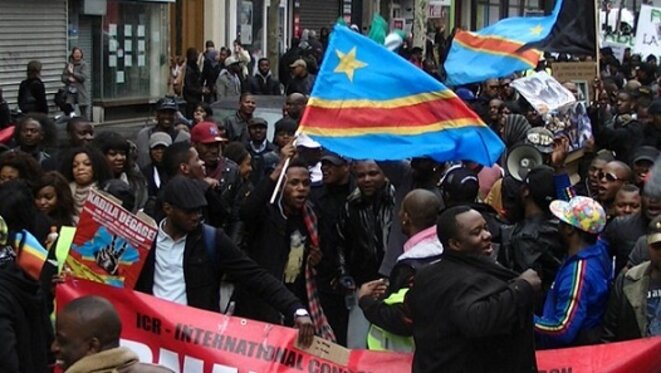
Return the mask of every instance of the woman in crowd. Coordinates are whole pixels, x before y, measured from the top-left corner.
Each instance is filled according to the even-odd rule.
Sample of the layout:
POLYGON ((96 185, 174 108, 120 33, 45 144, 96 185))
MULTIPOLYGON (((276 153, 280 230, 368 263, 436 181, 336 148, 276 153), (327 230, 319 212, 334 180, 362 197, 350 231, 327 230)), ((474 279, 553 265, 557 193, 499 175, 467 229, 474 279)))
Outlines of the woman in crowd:
POLYGON ((213 110, 207 103, 201 102, 194 108, 193 116, 192 127, 201 122, 208 121, 212 121, 213 110))
POLYGON ((37 161, 32 157, 26 153, 16 150, 4 152, 0 158, 0 183, 4 183, 12 180, 19 179, 23 180, 30 185, 36 184, 41 176, 42 171, 37 161))
POLYGON ((38 112, 39 113, 48 114, 48 105, 46 97, 45 88, 44 84, 41 79, 42 65, 40 61, 33 60, 28 63, 27 68, 27 78, 20 83, 18 95, 18 103, 20 110, 24 113, 38 112))
POLYGON ((63 159, 61 172, 69 182, 70 187, 74 203, 74 212, 73 221, 77 225, 83 206, 92 187, 97 188, 102 187, 104 183, 112 178, 112 173, 103 154, 96 149, 88 146, 83 146, 70 151, 63 159))
POLYGON ((67 87, 68 92, 67 99, 67 103, 73 106, 78 105, 80 116, 90 120, 90 113, 89 109, 90 101, 90 97, 86 87, 86 81, 89 77, 89 72, 88 67, 83 58, 83 52, 79 47, 73 47, 69 60, 62 74, 62 81, 67 87))
POLYGON ((128 184, 134 196, 134 207, 138 209, 142 208, 147 201, 147 185, 144 177, 135 164, 130 156, 130 147, 128 141, 117 132, 110 131, 101 133, 94 139, 93 144, 104 156, 111 170, 113 178, 123 181, 128 184))
POLYGON ((38 214, 32 203, 32 197, 29 187, 20 181, 16 180, 0 185, 0 215, 3 219, 0 230, 0 234, 4 239, 0 248, 0 334, 1 372, 49 372, 54 361, 48 349, 53 339, 53 330, 49 318, 48 299, 35 273, 25 270, 17 259, 22 253, 24 240, 16 236, 27 231, 39 239, 34 218, 38 214))
POLYGON ((73 197, 67 181, 59 172, 52 171, 44 174, 35 185, 33 189, 34 193, 34 203, 37 209, 51 218, 57 227, 73 225, 74 206, 73 197))

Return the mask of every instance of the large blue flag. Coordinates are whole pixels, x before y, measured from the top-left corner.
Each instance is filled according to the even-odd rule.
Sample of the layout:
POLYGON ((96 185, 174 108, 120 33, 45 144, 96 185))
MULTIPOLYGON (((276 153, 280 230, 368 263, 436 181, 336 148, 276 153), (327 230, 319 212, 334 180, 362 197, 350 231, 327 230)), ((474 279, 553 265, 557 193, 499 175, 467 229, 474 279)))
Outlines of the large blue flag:
POLYGON ((447 84, 454 86, 484 81, 490 78, 497 78, 509 75, 515 72, 535 68, 540 57, 540 51, 524 48, 528 44, 538 42, 548 37, 558 19, 563 0, 558 0, 551 15, 539 17, 515 17, 507 18, 476 32, 457 31, 453 39, 452 44, 444 65, 447 75, 447 84))
POLYGON ((393 160, 422 156, 429 156, 439 161, 456 160, 471 160, 486 165, 494 164, 504 149, 504 145, 497 135, 449 89, 419 68, 373 41, 342 26, 336 26, 331 36, 328 47, 307 106, 301 121, 300 130, 330 150, 351 158, 360 159, 393 160))

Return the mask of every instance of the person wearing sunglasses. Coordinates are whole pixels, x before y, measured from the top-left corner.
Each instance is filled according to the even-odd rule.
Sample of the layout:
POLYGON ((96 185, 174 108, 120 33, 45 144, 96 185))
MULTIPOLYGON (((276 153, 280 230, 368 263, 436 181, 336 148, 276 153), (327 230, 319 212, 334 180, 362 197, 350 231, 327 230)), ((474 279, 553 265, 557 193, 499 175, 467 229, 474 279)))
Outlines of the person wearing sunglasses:
POLYGON ((618 161, 613 161, 606 164, 602 170, 596 175, 599 181, 598 194, 598 200, 607 212, 609 211, 612 205, 618 191, 625 183, 629 183, 632 178, 632 171, 625 163, 618 161))

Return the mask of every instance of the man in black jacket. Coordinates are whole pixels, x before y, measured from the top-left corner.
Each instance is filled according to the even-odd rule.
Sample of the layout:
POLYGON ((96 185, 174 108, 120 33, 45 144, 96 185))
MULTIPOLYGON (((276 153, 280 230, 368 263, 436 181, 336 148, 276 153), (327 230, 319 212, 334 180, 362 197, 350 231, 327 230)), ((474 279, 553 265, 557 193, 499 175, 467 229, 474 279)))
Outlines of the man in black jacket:
POLYGON ((249 177, 253 185, 257 185, 273 171, 279 160, 278 154, 274 145, 266 139, 268 124, 264 119, 255 117, 248 121, 248 128, 249 140, 244 144, 251 156, 251 163, 253 171, 249 177))
MULTIPOLYGON (((522 272, 531 268, 537 271, 542 279, 542 288, 545 292, 551 287, 564 254, 564 249, 558 229, 557 220, 553 219, 549 210, 550 203, 555 197, 556 193, 554 183, 553 169, 546 166, 538 166, 530 171, 523 183, 516 182, 512 184, 517 194, 516 200, 508 211, 508 216, 512 218, 513 227, 503 227, 501 239, 502 245, 498 255, 498 261, 506 267, 518 272, 522 272)), ((540 297, 537 306, 541 312, 544 297, 540 297)), ((509 188, 510 182, 505 185, 509 188)))
POLYGON ((314 328, 307 312, 298 299, 279 281, 248 257, 220 230, 206 228, 202 223, 202 210, 207 204, 203 191, 195 181, 183 176, 176 176, 165 186, 163 209, 167 217, 159 223, 159 229, 136 286, 136 290, 178 303, 212 311, 219 311, 219 285, 224 272, 239 281, 256 296, 266 301, 284 315, 293 319, 295 326, 300 330, 299 339, 305 346, 311 344, 314 328), (210 242, 215 242, 215 248, 206 247, 210 242), (213 233, 213 238, 206 236, 213 233))
POLYGON ((632 150, 636 148, 641 141, 643 132, 643 126, 637 119, 634 113, 636 112, 636 104, 632 97, 630 92, 622 90, 617 94, 617 112, 610 124, 603 123, 604 113, 594 113, 591 119, 593 134, 597 145, 615 152, 615 156, 617 160, 627 163, 631 160, 632 150))
POLYGON ((534 292, 539 290, 541 282, 534 270, 528 270, 519 276, 497 264, 487 257, 492 253, 490 234, 486 222, 480 213, 465 206, 456 206, 443 211, 437 223, 437 233, 444 249, 441 260, 422 269, 416 274, 415 283, 405 299, 405 308, 412 320, 412 330, 416 347, 412 369, 413 373, 436 372, 537 372, 535 357, 532 318, 534 292))
POLYGON ((336 271, 338 263, 337 243, 339 239, 338 234, 335 228, 347 197, 355 187, 351 177, 350 169, 351 165, 349 161, 333 153, 326 153, 321 159, 321 167, 323 178, 322 185, 312 187, 311 194, 311 199, 320 212, 320 235, 322 258, 317 268, 317 280, 321 302, 339 344, 346 345, 346 335, 348 319, 348 314, 345 302, 345 293, 335 281, 337 275, 336 271))
POLYGON ((293 93, 300 93, 304 95, 310 95, 311 92, 316 79, 315 75, 309 73, 307 64, 304 59, 299 59, 290 65, 292 73, 292 77, 286 89, 286 94, 290 95, 293 93))
MULTIPOLYGON (((247 198, 240 210, 240 216, 245 225, 246 232, 245 236, 246 248, 248 255, 282 283, 288 289, 307 305, 308 299, 306 286, 308 282, 305 273, 306 266, 309 260, 314 265, 318 264, 320 257, 320 248, 314 244, 315 234, 306 223, 305 218, 315 213, 308 201, 311 181, 307 166, 299 161, 293 160, 285 172, 285 179, 275 204, 268 203, 286 159, 294 155, 295 149, 291 142, 281 150, 281 161, 273 172, 261 182, 247 198)), ((238 315, 268 322, 279 322, 280 316, 272 307, 247 293, 243 283, 237 282, 236 294, 238 315)), ((290 315, 285 315, 287 323, 290 315)))
POLYGON ((273 77, 270 68, 270 61, 266 58, 261 58, 258 62, 258 71, 253 76, 248 79, 249 92, 256 95, 282 95, 281 83, 273 77))

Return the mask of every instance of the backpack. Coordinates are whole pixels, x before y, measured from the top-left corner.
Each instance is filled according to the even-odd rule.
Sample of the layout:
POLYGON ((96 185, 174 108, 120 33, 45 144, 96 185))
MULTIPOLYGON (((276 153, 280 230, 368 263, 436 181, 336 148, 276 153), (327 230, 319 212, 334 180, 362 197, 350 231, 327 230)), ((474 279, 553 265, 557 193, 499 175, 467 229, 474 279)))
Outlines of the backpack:
MULTIPOLYGON (((220 269, 220 260, 216 248, 216 228, 207 224, 203 224, 203 237, 207 254, 209 258, 213 262, 215 271, 220 269)), ((229 315, 232 315, 234 307, 234 302, 232 301, 232 297, 234 290, 234 284, 226 280, 226 276, 222 277, 220 282, 219 307, 221 313, 229 315)))
POLYGON ((216 228, 207 224, 203 224, 203 237, 208 257, 213 261, 214 265, 214 269, 218 269, 219 265, 219 259, 217 255, 216 248, 216 228))

